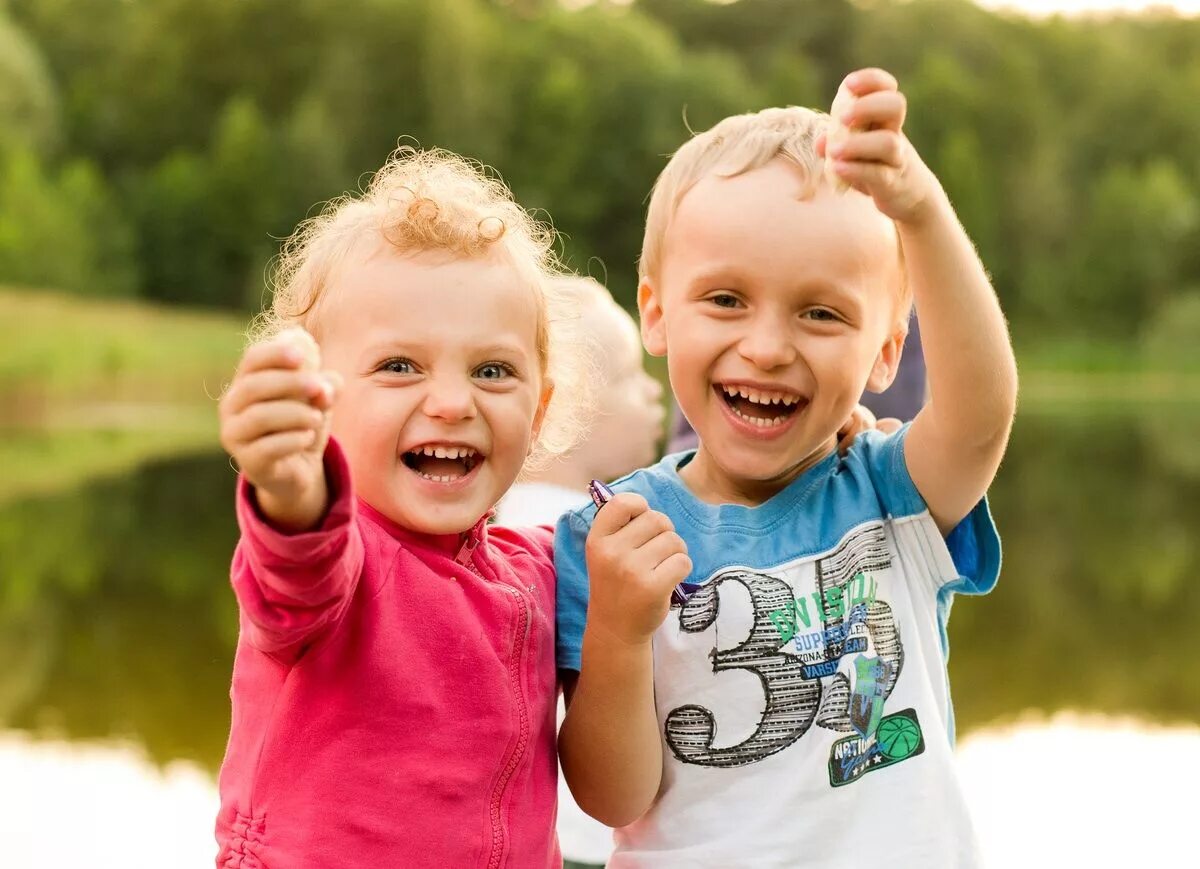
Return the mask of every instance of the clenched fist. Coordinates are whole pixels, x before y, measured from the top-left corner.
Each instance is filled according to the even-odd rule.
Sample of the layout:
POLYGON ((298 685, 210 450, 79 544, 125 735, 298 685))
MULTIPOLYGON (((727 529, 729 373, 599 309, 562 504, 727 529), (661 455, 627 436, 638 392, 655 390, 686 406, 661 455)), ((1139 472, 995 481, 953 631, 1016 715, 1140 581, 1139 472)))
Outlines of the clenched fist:
POLYGON ((330 413, 342 381, 336 371, 319 371, 319 350, 314 339, 298 326, 249 348, 243 356, 232 383, 220 402, 220 441, 253 488, 260 508, 266 517, 285 530, 304 530, 318 523, 326 508, 327 491, 322 458, 329 437, 330 413))
POLYGON ((650 508, 644 498, 629 492, 616 496, 598 511, 587 538, 586 549, 590 591, 588 610, 588 629, 601 631, 610 638, 631 645, 647 642, 666 617, 673 589, 690 574, 692 567, 686 545, 667 516, 650 508))

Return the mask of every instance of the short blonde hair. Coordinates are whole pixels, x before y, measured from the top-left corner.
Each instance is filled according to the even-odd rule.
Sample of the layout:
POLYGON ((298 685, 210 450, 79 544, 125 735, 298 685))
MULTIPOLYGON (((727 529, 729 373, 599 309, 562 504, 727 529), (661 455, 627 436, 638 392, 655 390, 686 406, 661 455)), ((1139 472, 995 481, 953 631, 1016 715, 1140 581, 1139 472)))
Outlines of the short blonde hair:
POLYGON ((319 215, 303 222, 283 245, 271 273, 272 301, 250 326, 250 341, 264 340, 290 326, 299 325, 319 335, 319 313, 336 287, 336 272, 364 242, 389 243, 400 255, 440 250, 461 258, 479 258, 501 251, 532 290, 538 307, 536 346, 542 375, 554 384, 554 392, 527 468, 571 450, 585 428, 589 358, 572 349, 572 326, 579 318, 577 301, 555 282, 564 271, 554 250, 558 235, 515 202, 507 186, 480 164, 442 149, 419 150, 405 145, 392 154, 361 195, 347 194, 328 203, 319 215))
MULTIPOLYGON (((639 278, 657 278, 661 266, 662 248, 666 233, 683 197, 701 180, 710 175, 731 178, 761 167, 780 156, 793 163, 801 173, 805 199, 815 194, 824 174, 824 161, 816 152, 816 140, 827 128, 830 115, 813 109, 791 106, 769 108, 756 112, 727 117, 708 130, 694 136, 674 153, 656 181, 650 199, 639 267, 639 278)), ((898 292, 898 311, 905 326, 911 307, 911 291, 904 266, 902 249, 897 235, 901 277, 898 292)))

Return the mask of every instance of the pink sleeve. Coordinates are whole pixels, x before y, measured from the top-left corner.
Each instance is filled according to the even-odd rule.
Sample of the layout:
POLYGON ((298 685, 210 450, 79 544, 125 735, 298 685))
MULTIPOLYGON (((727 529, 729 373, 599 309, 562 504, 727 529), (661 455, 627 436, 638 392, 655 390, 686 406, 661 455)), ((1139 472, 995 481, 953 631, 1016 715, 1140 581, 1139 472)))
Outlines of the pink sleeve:
POLYGON ((319 528, 299 534, 284 534, 265 522, 256 504, 251 486, 241 477, 238 482, 236 510, 241 536, 232 564, 232 583, 242 614, 242 627, 252 645, 264 652, 293 661, 317 635, 341 616, 357 585, 363 566, 363 541, 356 520, 356 512, 348 465, 339 446, 331 439, 324 458, 332 504, 319 528))

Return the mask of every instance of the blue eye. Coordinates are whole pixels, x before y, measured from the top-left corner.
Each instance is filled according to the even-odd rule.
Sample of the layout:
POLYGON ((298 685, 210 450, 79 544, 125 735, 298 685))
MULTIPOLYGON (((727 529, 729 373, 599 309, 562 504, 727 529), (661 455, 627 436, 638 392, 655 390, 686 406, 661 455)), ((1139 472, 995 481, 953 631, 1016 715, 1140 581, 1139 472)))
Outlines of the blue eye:
POLYGON ((840 318, 830 310, 817 308, 805 312, 804 316, 818 322, 838 322, 840 318))
POLYGON ((395 359, 389 359, 379 366, 378 370, 398 374, 410 374, 415 373, 415 368, 412 362, 406 359, 399 358, 395 359))
POLYGON ((731 294, 725 293, 720 293, 710 298, 712 302, 719 307, 726 308, 736 308, 740 303, 737 297, 731 294))
POLYGON ((481 366, 476 370, 475 375, 481 379, 488 380, 499 380, 509 376, 515 375, 514 369, 506 364, 497 362, 491 362, 481 366))

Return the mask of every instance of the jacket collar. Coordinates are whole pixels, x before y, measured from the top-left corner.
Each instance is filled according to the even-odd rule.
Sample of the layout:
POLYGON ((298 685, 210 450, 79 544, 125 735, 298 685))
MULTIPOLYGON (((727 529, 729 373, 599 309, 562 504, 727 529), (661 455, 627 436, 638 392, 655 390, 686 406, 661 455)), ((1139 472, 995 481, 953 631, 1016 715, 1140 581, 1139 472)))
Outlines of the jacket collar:
POLYGON ((387 535, 408 545, 434 551, 445 556, 465 563, 476 548, 487 540, 487 527, 489 519, 494 515, 494 510, 490 511, 478 520, 471 528, 464 532, 445 534, 428 534, 410 529, 395 522, 358 497, 357 504, 360 514, 384 531, 387 535))

